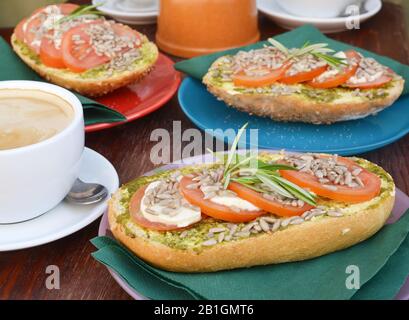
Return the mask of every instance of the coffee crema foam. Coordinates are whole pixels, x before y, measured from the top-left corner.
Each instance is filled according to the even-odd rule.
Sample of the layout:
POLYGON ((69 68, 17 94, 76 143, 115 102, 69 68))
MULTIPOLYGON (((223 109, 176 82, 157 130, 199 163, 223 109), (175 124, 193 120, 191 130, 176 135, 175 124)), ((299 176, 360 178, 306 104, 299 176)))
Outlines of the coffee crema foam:
POLYGON ((64 99, 54 94, 36 89, 0 89, 0 150, 14 149, 38 143, 54 136, 64 130, 72 121, 74 117, 74 111, 71 105, 64 99))

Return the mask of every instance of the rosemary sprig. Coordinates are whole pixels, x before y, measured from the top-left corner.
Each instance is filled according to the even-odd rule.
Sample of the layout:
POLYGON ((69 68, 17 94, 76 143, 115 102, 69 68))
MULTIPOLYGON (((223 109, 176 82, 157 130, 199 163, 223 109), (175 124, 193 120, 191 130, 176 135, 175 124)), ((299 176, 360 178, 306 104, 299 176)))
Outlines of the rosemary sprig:
POLYGON ((316 57, 326 61, 329 65, 335 68, 339 68, 341 64, 342 65, 347 65, 347 64, 344 59, 339 58, 334 56, 328 55, 322 53, 318 53, 311 53, 316 57))
POLYGON ((224 169, 222 181, 226 190, 231 181, 239 183, 251 189, 262 193, 266 191, 256 186, 261 184, 265 185, 274 192, 291 199, 299 199, 311 205, 315 205, 315 195, 283 178, 280 174, 278 170, 298 170, 294 167, 282 164, 270 164, 258 159, 254 159, 259 156, 247 153, 245 156, 238 155, 236 151, 238 143, 248 124, 246 123, 238 132, 232 144, 227 156, 221 156, 209 150, 216 157, 223 161, 224 165, 224 169), (251 164, 252 161, 256 160, 255 166, 251 164))
POLYGON ((96 5, 81 5, 76 9, 73 11, 68 15, 61 18, 56 21, 57 25, 77 18, 80 16, 85 15, 93 15, 100 16, 105 15, 104 13, 98 10, 97 9, 97 8, 105 3, 106 2, 102 2, 96 5))
POLYGON ((301 48, 297 49, 289 49, 279 42, 273 38, 269 38, 268 41, 269 43, 287 56, 287 61, 295 57, 298 57, 308 53, 313 55, 317 58, 323 60, 333 67, 338 68, 342 65, 346 65, 347 64, 344 59, 337 57, 333 55, 334 51, 335 50, 328 48, 328 43, 324 43, 310 44, 308 40, 301 48))

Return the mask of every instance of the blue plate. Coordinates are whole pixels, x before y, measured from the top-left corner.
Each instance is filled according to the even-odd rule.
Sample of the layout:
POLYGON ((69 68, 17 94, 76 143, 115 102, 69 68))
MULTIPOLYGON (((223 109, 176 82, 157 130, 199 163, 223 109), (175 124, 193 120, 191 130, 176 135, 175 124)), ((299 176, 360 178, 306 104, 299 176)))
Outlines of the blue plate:
MULTIPOLYGON (((258 145, 256 146, 247 141, 247 147, 256 147, 266 149, 284 149, 294 151, 336 153, 342 155, 350 155, 357 154, 380 148, 397 140, 409 132, 409 96, 402 97, 390 107, 374 116, 369 116, 360 120, 341 122, 329 125, 316 125, 300 123, 294 123, 276 122, 270 119, 250 115, 229 107, 223 102, 218 100, 210 94, 202 83, 187 76, 182 83, 178 93, 178 98, 183 111, 192 122, 202 129, 220 129, 225 130, 229 128, 238 129, 245 123, 249 123, 248 129, 258 129, 258 145)), ((227 140, 222 133, 216 131, 213 135, 218 139, 227 140)))

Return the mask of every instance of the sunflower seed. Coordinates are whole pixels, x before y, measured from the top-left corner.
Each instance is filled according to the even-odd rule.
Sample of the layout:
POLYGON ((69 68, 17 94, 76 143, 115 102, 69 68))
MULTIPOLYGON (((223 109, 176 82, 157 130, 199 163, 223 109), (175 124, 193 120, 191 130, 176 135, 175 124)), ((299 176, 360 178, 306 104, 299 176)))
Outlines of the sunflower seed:
POLYGON ((225 233, 219 233, 217 240, 219 243, 223 242, 223 241, 225 237, 225 233))
POLYGON ((158 215, 159 213, 149 208, 145 208, 145 211, 150 214, 154 215, 158 215))
POLYGON ((281 225, 283 227, 287 227, 289 225, 293 218, 291 218, 293 217, 282 220, 281 225))
POLYGON ((203 199, 207 200, 205 199, 210 199, 215 197, 218 195, 214 192, 209 192, 211 193, 206 193, 203 198, 203 199))
POLYGON ((162 200, 168 199, 172 199, 172 196, 170 194, 166 193, 160 193, 162 194, 157 194, 155 197, 162 200))
POLYGON ((218 191, 220 188, 217 186, 202 186, 201 191, 205 193, 214 192, 218 191))
POLYGON ((253 232, 253 230, 258 232, 262 231, 262 229, 260 225, 261 224, 255 224, 252 230, 253 232))
POLYGON ((311 212, 312 211, 305 211, 301 216, 302 218, 306 218, 311 212))
POLYGON ((274 232, 276 231, 280 228, 281 224, 281 220, 280 219, 276 221, 271 228, 271 231, 274 232))
POLYGON ((268 223, 263 219, 260 219, 259 222, 259 224, 262 230, 266 232, 269 232, 270 231, 270 227, 268 223))
POLYGON ((216 244, 217 244, 217 240, 215 239, 212 239, 202 242, 202 245, 205 246, 212 246, 216 244))
POLYGON ((327 213, 328 216, 333 217, 339 217, 343 216, 343 213, 337 210, 329 210, 327 213))
POLYGON ((173 199, 163 199, 165 200, 161 200, 156 203, 157 205, 164 206, 170 205, 175 202, 174 201, 173 199))
POLYGON ((214 227, 216 228, 211 228, 209 231, 209 232, 214 233, 218 233, 226 231, 226 229, 222 227, 214 227))
POLYGON ((270 217, 261 217, 260 220, 264 220, 266 222, 270 223, 274 223, 278 220, 276 218, 270 217))
POLYGON ((233 235, 236 237, 238 237, 243 238, 248 237, 250 236, 250 232, 248 230, 247 232, 239 231, 241 232, 237 232, 233 235))
POLYGON ((361 179, 357 176, 354 177, 355 181, 360 185, 358 186, 364 187, 365 186, 361 179))
POLYGON ((253 222, 251 223, 250 223, 243 227, 240 231, 243 232, 248 232, 257 224, 258 224, 257 222, 253 222))
POLYGON ((361 168, 357 168, 353 170, 352 173, 353 176, 358 176, 362 171, 362 169, 361 168))
POLYGON ((234 224, 233 225, 232 224, 230 228, 229 226, 230 231, 229 234, 230 236, 234 235, 238 228, 238 225, 234 224))
POLYGON ((296 225, 300 224, 304 222, 304 219, 300 217, 298 217, 296 218, 291 220, 290 223, 292 225, 296 225))

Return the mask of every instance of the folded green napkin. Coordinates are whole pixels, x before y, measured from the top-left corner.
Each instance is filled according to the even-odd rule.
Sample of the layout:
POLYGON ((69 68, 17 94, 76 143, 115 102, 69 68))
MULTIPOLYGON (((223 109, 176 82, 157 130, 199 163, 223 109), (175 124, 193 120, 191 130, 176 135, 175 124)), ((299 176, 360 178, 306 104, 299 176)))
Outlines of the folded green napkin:
POLYGON ((393 299, 403 284, 409 272, 409 239, 407 235, 409 231, 409 209, 397 222, 387 225, 371 238, 350 248, 317 258, 306 261, 239 269, 210 273, 192 274, 167 272, 148 265, 112 238, 106 237, 99 237, 92 239, 92 243, 99 249, 91 255, 97 260, 113 270, 127 283, 138 292, 149 298, 156 299, 275 299, 393 299), (345 269, 351 265, 359 267, 361 289, 347 289, 345 283, 348 276, 345 269))
MULTIPOLYGON (((400 63, 390 58, 373 53, 332 39, 325 36, 316 28, 310 25, 305 25, 291 31, 275 36, 274 38, 289 48, 296 47, 301 47, 307 40, 311 43, 328 43, 329 47, 337 51, 347 50, 352 48, 366 56, 374 58, 381 63, 391 68, 405 79, 409 79, 409 66, 400 63)), ((213 62, 220 57, 229 54, 234 54, 241 50, 247 51, 251 49, 261 48, 269 42, 263 41, 255 44, 202 56, 179 62, 175 64, 175 68, 180 71, 185 73, 194 78, 201 80, 206 73, 213 62)), ((409 93, 409 81, 406 81, 403 94, 409 93)))
MULTIPOLYGON (((24 63, 20 59, 13 51, 4 39, 0 37, 0 81, 9 80, 24 80, 45 81, 41 77, 24 63)), ((74 92, 74 93, 79 99, 83 105, 85 125, 89 125, 98 123, 119 122, 127 119, 120 113, 108 107, 74 92)))

